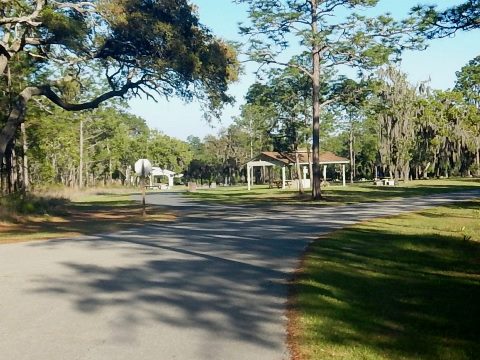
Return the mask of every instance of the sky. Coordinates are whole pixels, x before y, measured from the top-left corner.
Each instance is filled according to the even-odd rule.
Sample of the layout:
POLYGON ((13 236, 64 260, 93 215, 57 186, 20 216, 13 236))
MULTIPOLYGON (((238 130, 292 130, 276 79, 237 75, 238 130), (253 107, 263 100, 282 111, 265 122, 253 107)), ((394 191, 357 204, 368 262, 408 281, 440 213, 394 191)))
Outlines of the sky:
MULTIPOLYGON (((239 115, 239 107, 244 101, 244 96, 249 87, 255 80, 254 70, 259 66, 251 63, 246 66, 245 73, 238 82, 230 87, 229 93, 237 99, 234 106, 227 106, 224 110, 220 121, 214 120, 209 124, 203 119, 199 104, 194 102, 186 104, 177 99, 158 99, 158 102, 138 98, 130 100, 130 112, 145 119, 150 128, 155 128, 170 136, 184 140, 190 135, 202 138, 209 134, 217 134, 220 129, 232 123, 232 117, 239 115)), ((459 32, 455 37, 433 40, 428 43, 429 47, 423 51, 408 51, 403 54, 400 68, 407 73, 409 79, 413 84, 430 79, 431 88, 445 90, 453 87, 455 80, 455 73, 469 61, 480 54, 480 30, 467 32, 459 32)), ((199 16, 202 23, 211 29, 213 33, 227 40, 242 41, 241 37, 238 33, 238 23, 247 21, 246 6, 235 4, 230 0, 192 0, 194 4, 198 6, 199 16)), ((419 3, 426 4, 437 4, 440 10, 461 3, 465 0, 443 0, 439 1, 419 0, 380 0, 378 5, 373 10, 369 10, 368 15, 377 15, 388 12, 396 18, 401 19, 407 16, 409 9, 419 3)))

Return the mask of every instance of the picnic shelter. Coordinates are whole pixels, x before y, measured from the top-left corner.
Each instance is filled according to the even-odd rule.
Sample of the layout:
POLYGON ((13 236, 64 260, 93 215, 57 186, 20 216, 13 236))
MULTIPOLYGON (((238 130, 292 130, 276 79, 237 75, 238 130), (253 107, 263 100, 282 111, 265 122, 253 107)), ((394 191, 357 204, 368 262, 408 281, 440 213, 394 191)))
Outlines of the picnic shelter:
MULTIPOLYGON (((301 168, 303 188, 311 188, 311 183, 308 177, 310 167, 312 163, 312 153, 305 150, 300 150, 295 153, 288 153, 269 151, 262 152, 246 163, 246 166, 248 190, 250 190, 253 183, 253 173, 255 167, 262 167, 264 176, 267 172, 270 184, 273 176, 273 168, 281 168, 281 182, 278 182, 282 189, 286 189, 287 184, 299 188, 299 181, 292 179, 292 175, 297 171, 292 171, 296 165, 296 158, 298 155, 298 162, 301 168), (287 170, 290 175, 290 179, 287 179, 287 170)), ((351 162, 346 158, 341 157, 331 152, 320 152, 320 165, 323 166, 323 180, 326 181, 327 173, 327 166, 332 166, 341 165, 342 183, 344 187, 346 185, 345 170, 345 165, 351 162)))

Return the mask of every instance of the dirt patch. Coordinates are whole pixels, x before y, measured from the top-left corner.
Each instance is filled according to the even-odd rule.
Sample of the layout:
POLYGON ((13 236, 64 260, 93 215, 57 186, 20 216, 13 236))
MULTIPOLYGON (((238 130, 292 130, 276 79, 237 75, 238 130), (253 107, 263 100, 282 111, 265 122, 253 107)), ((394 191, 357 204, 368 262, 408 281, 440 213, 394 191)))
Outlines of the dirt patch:
POLYGON ((305 259, 309 252, 309 248, 312 246, 313 242, 307 246, 300 259, 297 267, 289 281, 288 288, 288 294, 286 311, 287 323, 287 347, 289 350, 291 360, 304 360, 304 357, 300 349, 299 343, 299 339, 302 333, 300 322, 300 316, 297 309, 297 289, 296 285, 304 272, 305 259))
POLYGON ((166 212, 159 208, 153 206, 147 207, 147 216, 142 218, 140 206, 129 205, 120 207, 78 206, 73 206, 66 208, 64 214, 56 214, 55 216, 43 215, 16 216, 6 221, 0 222, 0 244, 18 242, 90 235, 106 232, 117 231, 150 222, 175 221, 176 215, 172 213, 166 212))

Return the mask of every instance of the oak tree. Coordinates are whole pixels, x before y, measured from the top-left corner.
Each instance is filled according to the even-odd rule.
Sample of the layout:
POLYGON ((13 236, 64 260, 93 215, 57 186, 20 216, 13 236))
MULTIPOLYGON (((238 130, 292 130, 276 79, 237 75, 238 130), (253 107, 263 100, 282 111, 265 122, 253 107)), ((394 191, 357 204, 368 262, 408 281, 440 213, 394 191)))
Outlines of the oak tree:
POLYGON ((28 103, 34 98, 41 97, 68 111, 78 111, 95 108, 114 97, 128 98, 142 95, 148 98, 178 96, 186 100, 198 98, 206 110, 216 112, 226 102, 233 100, 226 92, 228 84, 237 77, 238 65, 234 48, 214 35, 200 23, 194 7, 186 0, 101 0, 79 1, 49 0, 0 1, 0 77, 1 89, 11 101, 0 115, 0 164, 2 164, 6 148, 15 136, 17 130, 25 118, 28 103), (30 71, 21 78, 14 77, 12 70, 23 61, 29 61, 30 71))

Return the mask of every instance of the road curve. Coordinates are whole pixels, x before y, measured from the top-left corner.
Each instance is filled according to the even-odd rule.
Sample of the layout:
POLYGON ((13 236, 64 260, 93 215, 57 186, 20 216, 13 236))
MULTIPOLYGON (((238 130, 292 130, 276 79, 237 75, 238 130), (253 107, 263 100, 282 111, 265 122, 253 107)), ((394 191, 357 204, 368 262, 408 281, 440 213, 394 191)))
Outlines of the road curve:
POLYGON ((153 224, 117 233, 77 238, 4 245, 0 246, 0 357, 4 359, 76 359, 80 360, 131 359, 175 359, 224 360, 247 359, 276 360, 289 358, 285 342, 285 304, 287 292, 286 283, 306 245, 317 236, 362 220, 480 197, 479 190, 446 195, 438 195, 377 203, 325 208, 281 206, 266 207, 209 205, 190 201, 174 193, 148 194, 148 202, 161 205, 178 215, 176 221, 153 224))

